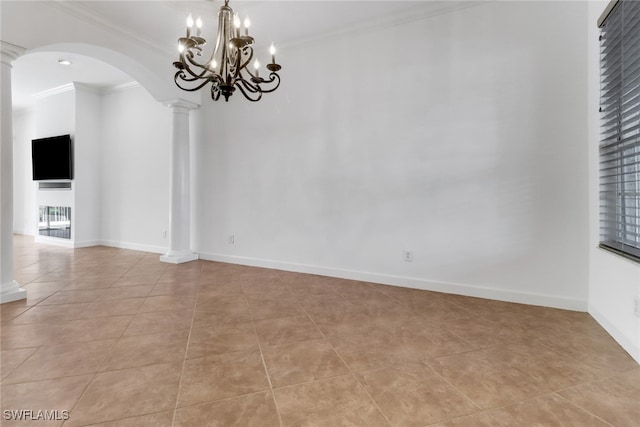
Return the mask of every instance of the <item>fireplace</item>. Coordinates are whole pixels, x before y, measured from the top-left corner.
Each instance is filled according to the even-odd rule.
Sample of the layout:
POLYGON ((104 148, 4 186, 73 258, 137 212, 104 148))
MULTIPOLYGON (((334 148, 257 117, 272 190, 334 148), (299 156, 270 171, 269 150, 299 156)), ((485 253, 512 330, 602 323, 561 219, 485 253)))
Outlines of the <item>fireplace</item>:
POLYGON ((71 239, 71 207, 61 206, 39 206, 39 235, 67 239, 71 239))

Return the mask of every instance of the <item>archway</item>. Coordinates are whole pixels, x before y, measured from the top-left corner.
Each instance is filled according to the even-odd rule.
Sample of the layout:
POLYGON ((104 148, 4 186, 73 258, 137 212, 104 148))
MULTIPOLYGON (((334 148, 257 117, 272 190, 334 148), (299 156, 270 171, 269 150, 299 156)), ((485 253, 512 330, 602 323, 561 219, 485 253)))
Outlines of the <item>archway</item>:
POLYGON ((18 46, 3 42, 2 46, 3 96, 2 121, 3 134, 2 149, 3 180, 2 197, 2 258, 0 268, 3 272, 0 287, 0 302, 7 302, 26 297, 24 291, 17 286, 12 274, 13 264, 13 198, 12 119, 10 96, 6 95, 11 92, 10 75, 11 64, 18 56, 40 52, 67 52, 81 55, 100 60, 121 70, 133 78, 157 101, 171 108, 171 181, 170 244, 166 253, 161 259, 166 262, 177 263, 190 261, 197 258, 190 248, 189 143, 189 110, 199 107, 199 94, 185 93, 176 88, 164 75, 170 75, 153 70, 134 59, 110 48, 84 43, 55 43, 25 50, 18 46))
POLYGON ((25 54, 41 52, 65 52, 78 54, 100 60, 122 71, 130 76, 142 86, 157 101, 165 104, 175 99, 182 99, 196 104, 200 103, 200 93, 187 93, 179 90, 171 81, 171 64, 167 59, 167 69, 159 70, 153 70, 140 62, 124 54, 109 48, 85 43, 55 43, 27 50, 25 54))

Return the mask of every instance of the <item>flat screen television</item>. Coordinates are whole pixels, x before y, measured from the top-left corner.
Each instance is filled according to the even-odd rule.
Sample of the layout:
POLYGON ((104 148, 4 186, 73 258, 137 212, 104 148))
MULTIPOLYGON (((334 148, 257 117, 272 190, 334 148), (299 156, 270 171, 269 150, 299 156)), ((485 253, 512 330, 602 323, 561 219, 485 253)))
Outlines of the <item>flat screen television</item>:
POLYGON ((69 180, 73 179, 73 154, 70 134, 52 137, 32 140, 32 162, 33 180, 53 180, 60 179, 69 180))

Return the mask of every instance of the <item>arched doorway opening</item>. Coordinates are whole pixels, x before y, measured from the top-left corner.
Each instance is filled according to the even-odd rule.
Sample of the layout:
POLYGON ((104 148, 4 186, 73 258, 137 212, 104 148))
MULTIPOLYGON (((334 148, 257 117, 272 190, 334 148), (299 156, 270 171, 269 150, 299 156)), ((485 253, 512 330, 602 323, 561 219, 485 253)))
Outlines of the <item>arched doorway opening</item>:
MULTIPOLYGON (((156 131, 156 138, 144 134, 137 140, 152 140, 158 144, 144 153, 126 153, 122 158, 144 161, 148 158, 153 158, 149 164, 160 165, 158 173, 145 175, 153 177, 153 182, 136 197, 129 195, 129 199, 140 200, 143 193, 148 197, 150 186, 156 194, 162 193, 163 197, 156 197, 157 208, 149 211, 164 212, 165 224, 158 228, 157 235, 169 241, 151 245, 137 244, 128 241, 126 237, 115 241, 100 234, 101 222, 84 220, 85 237, 77 239, 70 247, 90 246, 94 244, 104 244, 165 253, 164 260, 170 262, 183 262, 197 258, 189 249, 189 219, 188 147, 189 137, 188 130, 189 110, 197 107, 199 103, 183 99, 191 95, 178 92, 169 79, 165 80, 156 72, 129 57, 109 48, 81 43, 64 43, 47 45, 23 52, 26 57, 50 53, 66 53, 101 61, 120 70, 137 82, 135 86, 147 96, 145 107, 132 111, 128 116, 133 117, 128 134, 132 135, 143 127, 138 125, 140 116, 153 124, 147 128, 156 131), (165 200, 167 193, 171 194, 170 204, 165 200), (167 204, 171 205, 171 211, 167 212, 167 204), (178 241, 178 246, 172 243, 178 241)), ((120 127, 115 125, 96 124, 96 111, 103 107, 96 107, 96 97, 104 95, 104 90, 74 82, 69 85, 77 93, 76 100, 81 98, 90 104, 74 104, 74 124, 78 127, 68 133, 76 133, 76 158, 82 150, 82 166, 78 165, 76 170, 83 170, 84 184, 75 186, 74 201, 91 200, 90 207, 84 202, 86 212, 91 212, 93 217, 99 217, 104 203, 105 186, 100 184, 107 181, 109 186, 112 181, 99 175, 101 171, 115 166, 105 166, 101 145, 107 138, 101 139, 105 131, 120 127), (80 134, 84 145, 79 150, 80 134), (100 164, 88 160, 100 159, 100 164)), ((3 191, 3 212, 8 205, 13 213, 14 194, 10 191, 3 191)), ((10 231, 2 233, 3 247, 11 245, 12 237, 13 217, 6 228, 10 231)), ((3 279, 2 288, 13 292, 16 284, 11 275, 8 281, 3 279)), ((3 257, 2 271, 10 270, 13 263, 12 257, 3 257)), ((14 123, 12 115, 3 113, 3 123, 14 123)), ((137 179, 125 181, 120 185, 129 189, 137 179)), ((12 162, 12 156, 3 156, 3 166, 5 161, 12 162)), ((65 109, 53 109, 52 117, 65 109)), ((10 168, 20 171, 24 165, 14 167, 12 163, 10 168)), ((127 216, 121 210, 115 215, 127 216)), ((77 214, 82 215, 82 210, 78 206, 77 214)), ((25 209, 33 213, 36 209, 25 209)), ((149 221, 138 221, 145 225, 149 221)), ((113 101, 110 108, 114 110, 113 101)))

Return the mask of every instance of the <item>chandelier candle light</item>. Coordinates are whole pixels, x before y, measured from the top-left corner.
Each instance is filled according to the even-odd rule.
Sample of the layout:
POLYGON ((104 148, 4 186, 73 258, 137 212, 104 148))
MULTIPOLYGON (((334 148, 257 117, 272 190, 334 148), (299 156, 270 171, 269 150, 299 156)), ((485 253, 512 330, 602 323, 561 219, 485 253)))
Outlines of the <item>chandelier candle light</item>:
POLYGON ((203 56, 203 47, 207 41, 201 36, 203 23, 199 16, 195 21, 190 14, 186 22, 186 36, 178 39, 179 60, 172 64, 178 69, 174 77, 174 81, 179 88, 186 91, 196 91, 211 83, 211 96, 213 100, 218 101, 222 95, 227 102, 229 98, 235 91, 237 87, 249 101, 257 101, 261 99, 263 93, 275 92, 281 82, 277 72, 282 68, 275 61, 275 48, 272 43, 270 47, 271 62, 266 65, 269 74, 267 79, 259 77, 260 63, 256 58, 253 63, 253 73, 248 66, 253 61, 253 48, 254 40, 249 34, 250 21, 248 17, 244 19, 244 31, 242 31, 240 19, 227 4, 229 0, 225 0, 218 13, 218 30, 215 48, 207 63, 198 62, 198 58, 203 56))

